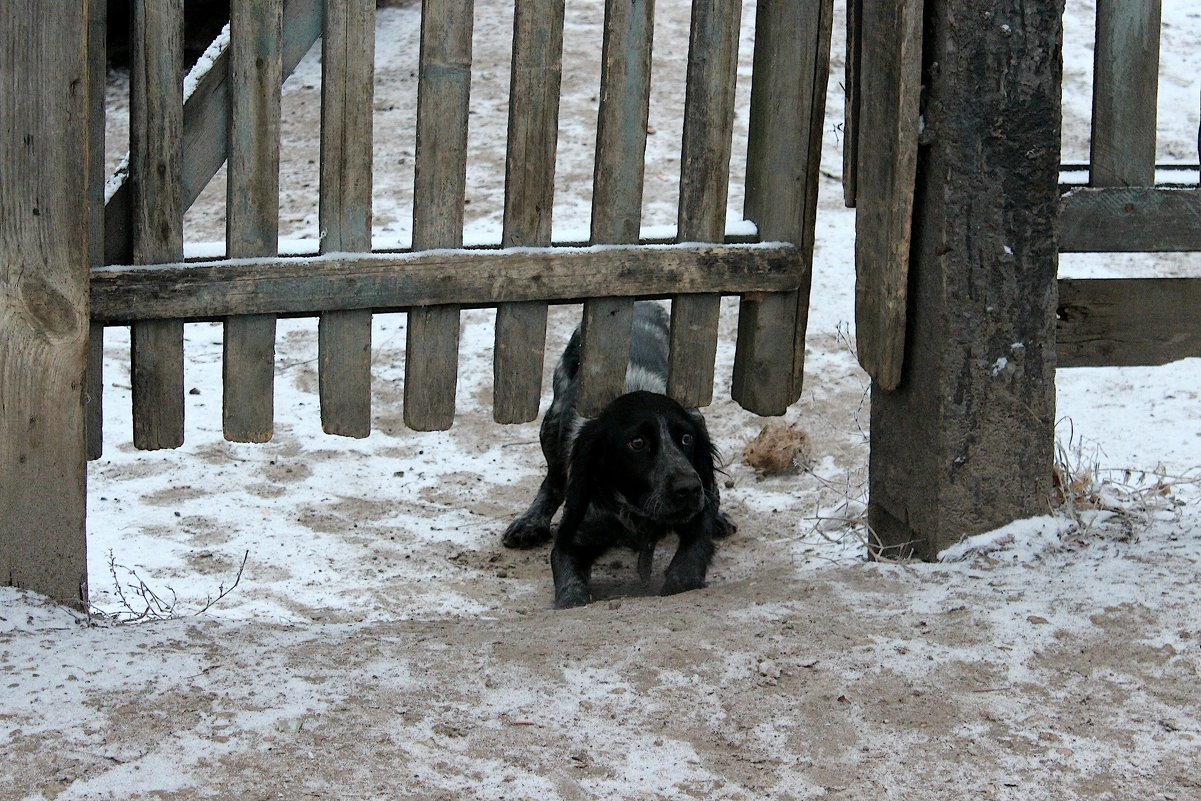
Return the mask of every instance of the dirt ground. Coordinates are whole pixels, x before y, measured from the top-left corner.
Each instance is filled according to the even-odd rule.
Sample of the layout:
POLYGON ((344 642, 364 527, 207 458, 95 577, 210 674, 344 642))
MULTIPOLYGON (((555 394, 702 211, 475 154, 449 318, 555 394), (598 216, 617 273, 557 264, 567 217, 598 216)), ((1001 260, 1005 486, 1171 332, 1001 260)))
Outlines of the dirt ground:
MULTIPOLYGON (((503 428, 489 422, 487 378, 462 382, 463 409, 447 439, 418 438, 399 424, 403 335, 377 340, 376 423, 371 445, 312 439, 284 424, 256 462, 215 436, 189 457, 225 478, 204 478, 164 456, 113 458, 92 466, 96 504, 119 503, 120 483, 162 477, 161 488, 126 506, 162 510, 161 532, 185 555, 176 571, 228 576, 241 545, 222 507, 222 487, 241 486, 318 538, 338 541, 320 576, 300 576, 299 545, 261 533, 241 598, 291 616, 199 617, 135 626, 84 625, 60 610, 24 622, 0 610, 0 679, 12 694, 0 708, 0 799, 549 799, 1007 799, 1201 799, 1201 623, 1195 522, 1188 515, 1136 529, 1118 519, 1074 536, 1067 525, 1032 556, 1023 533, 953 565, 888 565, 863 563, 857 539, 866 459, 864 385, 836 314, 821 307, 834 283, 851 281, 844 267, 817 276, 806 395, 786 419, 802 423, 811 440, 813 470, 759 481, 738 454, 762 424, 721 396, 707 415, 729 461, 726 506, 741 530, 718 551, 708 589, 662 600, 638 585, 631 556, 616 554, 597 567, 595 604, 563 613, 550 610, 546 552, 504 550, 498 534, 531 497, 542 470, 535 424, 503 428), (312 496, 360 470, 397 476, 391 496, 341 489, 336 504, 312 496), (477 458, 479 467, 439 471, 424 450, 436 440, 477 458), (395 542, 397 509, 449 534, 395 542), (416 474, 422 455, 431 475, 416 474)), ((412 140, 404 131, 415 113, 416 11, 405 7, 381 10, 376 106, 376 225, 383 236, 404 236, 411 201, 412 140)), ((483 0, 477 13, 468 224, 483 232, 499 225, 511 9, 483 0)), ((592 133, 574 120, 594 119, 601 3, 569 2, 561 153, 556 220, 586 230, 592 133)), ((673 223, 687 6, 661 4, 647 182, 646 221, 673 223)), ((308 62, 284 93, 283 236, 315 236, 319 71, 308 62)), ((279 381, 301 392, 315 390, 315 333, 281 328, 279 381)), ((222 238, 222 173, 187 217, 189 242, 222 238)), ((838 164, 842 12, 839 6, 826 149, 827 163, 838 164)), ((824 177, 818 259, 824 236, 848 230, 835 173, 824 177)), ((111 80, 110 153, 124 150, 120 75, 111 80)), ((555 309, 549 339, 562 344, 575 321, 575 310, 555 309)), ((465 314, 465 343, 488 319, 465 314)), ((463 362, 486 370, 490 355, 476 352, 463 362)), ((742 202, 737 154, 731 205, 742 202)), ((728 342, 736 324, 728 308, 722 322, 728 342)), ((25 597, 2 610, 40 608, 25 597)))
MULTIPOLYGON (((35 655, 43 667, 64 664, 71 673, 51 675, 26 701, 74 724, 55 731, 13 733, 6 744, 4 798, 489 799, 1117 798, 1200 798, 1198 671, 1195 567, 1172 557, 1170 543, 1130 558, 1089 549, 1039 566, 980 563, 972 567, 855 565, 798 577, 793 571, 763 566, 755 576, 671 599, 625 597, 562 613, 536 607, 492 615, 377 623, 281 624, 182 620, 115 630, 74 626, 35 655), (1117 586, 1094 581, 1103 560, 1122 561, 1117 586), (1166 588, 1162 597, 1137 597, 1150 586, 1166 588), (1092 573, 1094 591, 1078 593, 1092 573)), ((545 586, 545 555, 495 552, 477 572, 479 587, 505 572, 516 582, 545 586)), ((3 671, 32 669, 9 655, 7 636, 3 671)))

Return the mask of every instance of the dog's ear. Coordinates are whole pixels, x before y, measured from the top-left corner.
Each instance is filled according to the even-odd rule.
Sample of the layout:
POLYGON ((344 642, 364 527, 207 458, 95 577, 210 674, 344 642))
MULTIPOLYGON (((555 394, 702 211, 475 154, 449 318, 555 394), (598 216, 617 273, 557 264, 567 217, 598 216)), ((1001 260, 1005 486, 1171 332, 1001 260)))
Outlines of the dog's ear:
POLYGON ((689 411, 689 417, 693 425, 695 440, 691 458, 693 466, 701 480, 706 493, 712 496, 716 488, 716 477, 717 465, 720 461, 718 452, 709 435, 703 415, 697 410, 689 411))
POLYGON ((591 420, 583 424, 572 446, 568 466, 563 516, 559 528, 560 533, 572 534, 582 520, 593 497, 601 467, 604 431, 597 421, 591 420))

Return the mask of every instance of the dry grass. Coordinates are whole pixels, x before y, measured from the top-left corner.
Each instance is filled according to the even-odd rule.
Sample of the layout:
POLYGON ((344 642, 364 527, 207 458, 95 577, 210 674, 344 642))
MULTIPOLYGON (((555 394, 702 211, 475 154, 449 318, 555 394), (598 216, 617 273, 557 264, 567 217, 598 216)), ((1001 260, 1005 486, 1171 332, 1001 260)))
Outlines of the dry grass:
POLYGON ((1070 421, 1066 421, 1068 432, 1067 438, 1058 440, 1053 468, 1051 505, 1053 513, 1065 516, 1074 523, 1074 531, 1078 536, 1100 531, 1103 523, 1105 532, 1119 532, 1126 537, 1135 536, 1155 521, 1179 518, 1194 492, 1182 493, 1182 488, 1201 489, 1201 468, 1195 468, 1178 475, 1169 473, 1161 464, 1149 470, 1124 467, 1102 468, 1104 452, 1100 445, 1077 436, 1070 421))
POLYGON ((796 423, 789 425, 777 422, 765 425, 758 436, 743 449, 743 457, 747 464, 753 468, 757 476, 782 475, 795 474, 812 465, 812 449, 809 434, 796 423))

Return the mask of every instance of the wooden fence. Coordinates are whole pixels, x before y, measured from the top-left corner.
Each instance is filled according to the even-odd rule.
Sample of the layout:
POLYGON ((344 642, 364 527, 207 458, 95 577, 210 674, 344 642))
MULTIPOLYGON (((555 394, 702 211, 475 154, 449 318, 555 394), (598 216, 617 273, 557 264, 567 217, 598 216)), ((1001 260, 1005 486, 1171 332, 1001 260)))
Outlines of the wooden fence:
MULTIPOLYGON (((230 440, 264 441, 271 436, 274 316, 320 315, 320 395, 323 424, 327 432, 364 437, 370 430, 370 323, 372 311, 407 311, 405 421, 414 430, 447 429, 454 418, 460 307, 497 306, 494 415, 502 423, 535 418, 541 394, 548 302, 584 302, 583 406, 594 411, 622 387, 634 298, 671 297, 673 325, 669 393, 689 406, 712 401, 719 298, 731 294, 743 297, 733 394, 740 403, 758 413, 779 414, 799 396, 832 0, 792 0, 762 5, 758 19, 745 211, 766 244, 725 242, 741 0, 696 0, 688 61, 678 233, 679 246, 648 249, 638 241, 650 81, 653 1, 608 2, 605 19, 591 248, 558 249, 550 241, 564 8, 562 0, 520 0, 516 3, 502 248, 491 251, 462 250, 473 8, 470 0, 425 0, 422 8, 412 253, 370 253, 373 1, 263 0, 233 2, 229 44, 184 103, 178 78, 182 0, 135 4, 131 89, 131 147, 128 175, 105 209, 105 263, 92 280, 93 321, 132 326, 134 432, 138 448, 177 447, 183 436, 182 321, 224 320, 224 429, 230 440), (320 219, 321 257, 282 260, 276 257, 280 84, 318 37, 323 41, 320 219), (228 168, 228 261, 183 264, 181 215, 225 160, 228 168)), ((99 406, 93 402, 88 413, 91 456, 100 453, 99 406)), ((100 349, 94 344, 88 373, 98 385, 100 349)))
MULTIPOLYGON (((832 0, 774 0, 758 3, 744 214, 758 225, 758 242, 730 242, 724 235, 740 0, 694 0, 688 64, 677 242, 638 241, 653 18, 652 0, 606 0, 591 242, 570 248, 549 242, 563 21, 561 0, 516 0, 502 247, 465 250, 462 239, 472 10, 470 0, 423 0, 412 250, 371 252, 371 190, 372 0, 240 0, 233 4, 230 42, 186 99, 180 83, 182 0, 138 0, 131 67, 131 150, 127 175, 105 201, 104 175, 72 166, 103 161, 104 2, 47 4, 36 18, 7 5, 0 12, 0 88, 6 124, 0 132, 0 392, 0 579, 79 604, 85 598, 84 455, 99 455, 102 327, 132 326, 134 444, 143 448, 175 447, 183 437, 182 324, 196 319, 225 322, 224 427, 229 439, 261 441, 271 436, 274 322, 279 315, 319 316, 320 413, 327 432, 364 437, 370 430, 370 321, 378 310, 409 313, 404 419, 413 429, 443 429, 453 420, 459 310, 471 306, 497 307, 494 415, 502 423, 533 419, 541 396, 547 304, 584 303, 584 406, 592 411, 621 388, 633 299, 664 296, 674 301, 669 391, 686 404, 705 405, 712 394, 719 296, 741 296, 733 396, 752 412, 779 414, 800 395, 832 0), (317 39, 323 40, 319 256, 287 259, 276 254, 280 84, 317 39), (227 259, 183 262, 181 215, 224 162, 228 167, 227 259)), ((869 521, 880 546, 930 557, 960 538, 1046 509, 1054 438, 1054 371, 1057 366, 1154 363, 1201 354, 1201 279, 1056 280, 1057 251, 1201 250, 1201 187, 1156 182, 1154 105, 1159 27, 1159 0, 1099 1, 1093 142, 1088 186, 1058 188, 1062 28, 1058 0, 850 0, 845 195, 857 206, 856 295, 859 358, 872 377, 869 521)))
MULTIPOLYGON (((1060 252, 1201 252, 1201 188, 1197 181, 1197 165, 1156 165, 1156 135, 1161 15, 1161 0, 1101 0, 1097 8, 1092 134, 1088 186, 1065 186, 1060 211, 1060 252)), ((1141 279, 1060 279, 1057 342, 1060 366, 1154 365, 1201 354, 1201 278, 1145 278, 1141 279)), ((1201 134, 1199 130, 1198 157, 1201 161, 1201 134)))
MULTIPOLYGON (((399 310, 408 314, 404 408, 405 423, 418 431, 449 428, 454 417, 460 308, 497 307, 494 414, 497 422, 531 421, 540 406, 548 303, 584 302, 582 408, 593 411, 622 389, 634 299, 656 296, 673 300, 669 393, 688 406, 711 402, 720 296, 740 295, 741 307, 732 392, 738 403, 759 414, 781 414, 800 394, 833 0, 775 0, 758 5, 744 214, 758 225, 758 242, 729 242, 724 233, 742 0, 694 0, 688 61, 677 242, 639 242, 654 0, 606 0, 590 244, 554 247, 550 238, 564 18, 564 0, 516 0, 502 247, 495 249, 462 248, 473 10, 472 0, 422 0, 412 245, 408 252, 371 252, 373 0, 234 0, 228 42, 185 99, 181 80, 183 0, 134 0, 130 64, 130 150, 127 170, 106 193, 103 174, 104 1, 84 0, 83 9, 41 10, 36 32, 64 38, 83 71, 72 85, 88 86, 86 115, 71 127, 89 140, 90 299, 81 306, 91 320, 86 369, 86 427, 63 423, 59 439, 85 438, 88 458, 101 455, 103 327, 130 325, 134 445, 144 449, 179 447, 184 437, 183 324, 194 320, 224 321, 223 426, 228 440, 263 442, 272 436, 275 321, 279 315, 319 316, 319 390, 323 427, 328 433, 361 437, 371 432, 370 342, 372 313, 399 310), (319 207, 320 255, 283 259, 277 254, 281 84, 319 38, 323 55, 319 207), (224 162, 227 166, 227 259, 184 263, 182 217, 224 162)), ((76 602, 86 597, 81 571, 83 502, 74 489, 66 505, 81 530, 53 536, 36 517, 60 486, 42 483, 38 503, 17 497, 7 509, 1 546, 10 580, 76 602), (16 570, 17 539, 44 535, 70 557, 61 569, 16 570)), ((5 479, 36 482, 5 451, 5 479)), ((40 118, 35 98, 17 114, 40 118)), ((39 70, 35 52, 22 69, 39 70)))

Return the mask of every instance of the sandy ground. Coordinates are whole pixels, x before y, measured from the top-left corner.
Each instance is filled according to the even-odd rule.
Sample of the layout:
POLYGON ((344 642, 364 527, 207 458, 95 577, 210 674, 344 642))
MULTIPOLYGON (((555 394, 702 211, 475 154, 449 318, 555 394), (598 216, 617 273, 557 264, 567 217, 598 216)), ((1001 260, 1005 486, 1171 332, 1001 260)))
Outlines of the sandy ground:
MULTIPOLYGON (((363 442, 323 437, 316 419, 316 328, 307 321, 281 321, 277 358, 277 434, 267 446, 226 444, 220 437, 220 327, 188 326, 188 442, 180 452, 143 454, 128 445, 128 333, 112 329, 106 341, 106 456, 90 467, 89 540, 93 618, 82 618, 13 590, 0 590, 0 799, 382 799, 1201 798, 1201 640, 1195 413, 1201 369, 1196 360, 1152 371, 1079 371, 1061 375, 1061 404, 1074 421, 1066 442, 1087 475, 1094 460, 1158 470, 1123 480, 1134 491, 1104 494, 1117 513, 1077 509, 1022 523, 973 543, 943 565, 866 564, 862 549, 867 413, 850 331, 852 214, 842 208, 838 183, 842 13, 838 3, 805 396, 786 416, 809 436, 812 461, 802 474, 759 479, 739 455, 764 422, 739 410, 722 391, 706 415, 728 462, 723 501, 741 529, 718 550, 707 590, 661 600, 637 582, 632 555, 615 554, 598 565, 592 606, 552 612, 546 551, 506 551, 498 534, 530 499, 542 473, 536 424, 500 428, 490 421, 491 313, 464 312, 459 416, 450 432, 420 435, 402 428, 404 316, 380 316, 375 325, 375 433, 363 442), (162 622, 116 625, 114 620, 144 602, 138 583, 168 599, 162 622), (201 616, 191 616, 232 581, 249 553, 238 587, 201 616), (1099 456, 1080 443, 1101 440, 1109 450, 1099 456)), ((376 235, 404 240, 410 221, 418 13, 402 6, 380 10, 376 99, 376 235)), ((511 10, 480 0, 476 21, 468 217, 469 237, 486 238, 499 230, 511 10)), ((602 5, 569 0, 556 225, 564 237, 587 228, 602 5)), ((644 223, 674 224, 687 7, 660 3, 644 223)), ((320 64, 312 53, 285 88, 282 236, 315 237, 320 64)), ((223 172, 186 218, 189 242, 222 238, 223 172)), ((1080 95, 1089 75, 1070 62, 1065 154, 1080 150, 1080 95)), ((110 152, 114 162, 124 150, 123 76, 111 77, 110 152)), ((737 135, 744 142, 753 4, 748 3, 737 135)), ((737 303, 725 304, 718 375, 730 372, 737 303)), ((578 308, 552 309, 550 347, 561 347, 578 318, 578 308)), ((1168 149, 1196 135, 1193 119, 1161 124, 1168 149)), ((1134 268, 1188 274, 1196 261, 1174 256, 1134 268)), ((735 149, 730 218, 740 215, 743 150, 735 149)), ((1170 76, 1195 98, 1195 55, 1170 76)), ((1068 38, 1080 39, 1091 3, 1079 3, 1068 38)), ((1185 40, 1201 23, 1181 13, 1171 35, 1185 40)))

